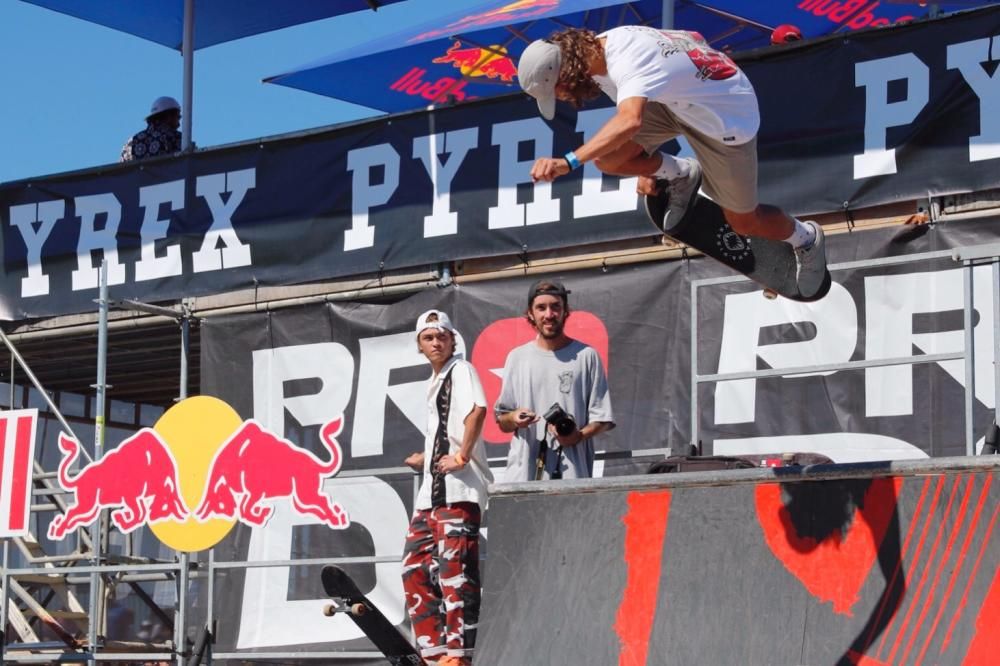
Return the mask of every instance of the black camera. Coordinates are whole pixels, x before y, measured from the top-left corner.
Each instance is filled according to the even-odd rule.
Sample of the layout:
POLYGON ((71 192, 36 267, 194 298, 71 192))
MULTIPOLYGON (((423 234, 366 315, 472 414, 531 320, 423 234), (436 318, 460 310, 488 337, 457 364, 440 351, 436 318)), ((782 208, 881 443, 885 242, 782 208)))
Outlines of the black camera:
POLYGON ((554 403, 546 412, 543 417, 546 422, 554 426, 557 434, 564 437, 571 434, 577 430, 577 425, 572 416, 566 413, 558 403, 554 403))

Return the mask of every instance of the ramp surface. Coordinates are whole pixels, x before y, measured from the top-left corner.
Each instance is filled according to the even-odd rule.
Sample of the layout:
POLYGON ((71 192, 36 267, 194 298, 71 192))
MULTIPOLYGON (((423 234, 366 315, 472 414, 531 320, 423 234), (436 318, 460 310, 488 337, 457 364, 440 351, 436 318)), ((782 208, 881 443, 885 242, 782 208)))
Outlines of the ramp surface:
POLYGON ((1000 478, 1000 460, 996 457, 663 475, 586 481, 544 482, 497 487, 490 501, 489 550, 477 661, 490 664, 835 664, 996 663, 1000 642, 994 623, 1000 609, 1000 478))

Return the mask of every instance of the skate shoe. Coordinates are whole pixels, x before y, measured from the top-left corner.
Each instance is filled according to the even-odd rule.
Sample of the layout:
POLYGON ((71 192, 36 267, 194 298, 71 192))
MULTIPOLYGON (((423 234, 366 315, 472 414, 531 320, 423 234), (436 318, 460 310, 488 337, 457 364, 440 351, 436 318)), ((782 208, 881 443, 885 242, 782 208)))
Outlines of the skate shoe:
POLYGON ((820 225, 813 221, 809 220, 802 223, 812 227, 816 235, 815 239, 811 245, 795 249, 795 253, 797 264, 797 282, 799 293, 806 298, 817 293, 823 284, 827 268, 824 234, 820 225))

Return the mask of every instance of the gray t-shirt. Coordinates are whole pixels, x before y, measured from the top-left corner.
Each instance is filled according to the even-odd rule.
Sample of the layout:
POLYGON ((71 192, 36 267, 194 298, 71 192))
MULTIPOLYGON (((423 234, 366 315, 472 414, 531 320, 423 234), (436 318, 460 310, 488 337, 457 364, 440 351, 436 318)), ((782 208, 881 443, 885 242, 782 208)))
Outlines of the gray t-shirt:
MULTIPOLYGON (((535 424, 515 431, 511 442, 506 469, 501 479, 506 482, 533 481, 540 442, 547 437, 547 425, 543 416, 555 402, 575 419, 580 429, 592 421, 614 423, 606 376, 599 356, 595 350, 582 342, 572 340, 567 346, 555 351, 544 350, 533 341, 513 349, 505 361, 501 393, 494 409, 497 415, 523 407, 531 409, 541 418, 535 424)), ((557 466, 561 469, 563 478, 586 478, 592 476, 595 446, 592 438, 562 450, 562 457, 554 450, 555 437, 550 435, 544 478, 548 479, 557 466)))

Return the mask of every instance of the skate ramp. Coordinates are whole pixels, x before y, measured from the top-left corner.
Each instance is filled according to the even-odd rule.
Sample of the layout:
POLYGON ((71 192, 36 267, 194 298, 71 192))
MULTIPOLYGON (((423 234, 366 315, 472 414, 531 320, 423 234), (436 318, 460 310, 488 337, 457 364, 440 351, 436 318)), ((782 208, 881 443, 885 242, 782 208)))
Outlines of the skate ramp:
POLYGON ((488 517, 489 546, 477 662, 488 664, 571 664, 640 666, 644 664, 990 664, 1000 655, 1000 633, 994 629, 1000 608, 999 458, 990 457, 695 473, 507 485, 494 488, 488 517))

